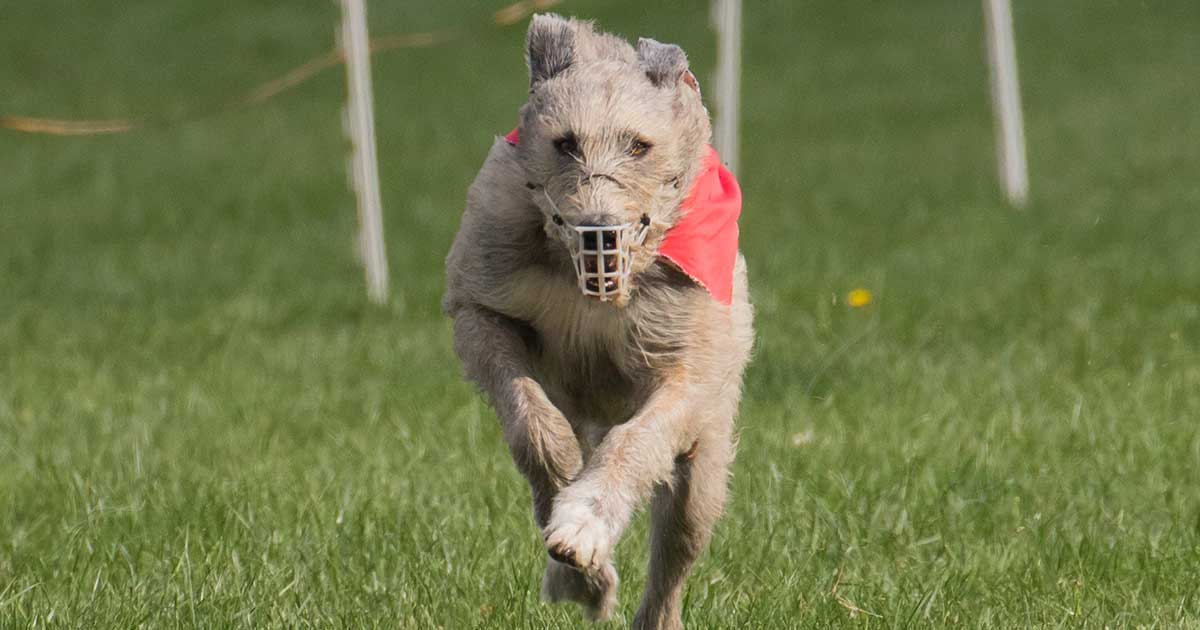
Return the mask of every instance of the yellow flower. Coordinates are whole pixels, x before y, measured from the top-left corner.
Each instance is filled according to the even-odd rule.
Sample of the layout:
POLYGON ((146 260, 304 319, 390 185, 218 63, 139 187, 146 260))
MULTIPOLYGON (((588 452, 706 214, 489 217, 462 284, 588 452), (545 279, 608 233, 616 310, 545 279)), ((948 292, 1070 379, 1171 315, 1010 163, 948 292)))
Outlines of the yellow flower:
POLYGON ((858 288, 853 290, 848 294, 847 301, 848 305, 853 308, 859 308, 864 307, 870 304, 872 300, 872 294, 868 289, 858 288))

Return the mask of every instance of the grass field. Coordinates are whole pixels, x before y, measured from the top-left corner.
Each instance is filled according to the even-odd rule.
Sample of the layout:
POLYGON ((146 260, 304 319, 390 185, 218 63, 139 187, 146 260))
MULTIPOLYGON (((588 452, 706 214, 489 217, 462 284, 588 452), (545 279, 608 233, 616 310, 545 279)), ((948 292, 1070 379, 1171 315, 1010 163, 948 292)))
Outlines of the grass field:
MULTIPOLYGON (((1187 0, 1016 0, 1034 200, 1024 213, 1007 209, 996 193, 979 2, 920 0, 902 2, 755 0, 747 3, 742 231, 758 313, 757 355, 749 375, 731 505, 688 587, 686 621, 693 628, 963 627, 1200 627, 1200 4, 1187 0), (858 286, 875 293, 869 307, 849 309, 844 296, 858 286)), ((525 92, 521 27, 489 29, 484 2, 371 3, 376 34, 461 26, 472 34, 455 44, 376 57, 378 127, 394 296, 386 307, 369 307, 352 251, 353 200, 346 189, 339 113, 344 81, 336 70, 265 106, 123 136, 69 139, 0 134, 0 628, 269 627, 582 628, 577 612, 537 602, 543 553, 528 510, 528 493, 504 449, 493 415, 459 376, 440 309, 441 267, 468 185, 494 135, 511 129, 525 92)), ((329 48, 336 16, 334 3, 44 0, 9 4, 0 22, 0 114, 106 117, 171 114, 220 102, 329 48)), ((576 0, 560 7, 630 36, 649 35, 686 46, 702 81, 713 64, 705 1, 576 0)), ((645 521, 639 518, 618 551, 623 619, 632 614, 644 579, 645 521)))

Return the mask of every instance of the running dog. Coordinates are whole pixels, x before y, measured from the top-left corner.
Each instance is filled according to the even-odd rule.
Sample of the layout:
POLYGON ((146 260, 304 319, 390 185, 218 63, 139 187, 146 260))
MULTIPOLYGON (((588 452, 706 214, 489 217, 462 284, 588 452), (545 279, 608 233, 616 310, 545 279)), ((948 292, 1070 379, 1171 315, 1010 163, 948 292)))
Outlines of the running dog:
POLYGON ((549 555, 541 592, 546 601, 578 601, 592 620, 608 619, 615 611, 617 578, 612 552, 636 509, 651 501, 652 527, 648 579, 634 629, 680 629, 684 582, 722 512, 736 443, 734 425, 753 336, 745 263, 737 247, 741 192, 709 144, 711 122, 682 48, 642 38, 635 47, 584 22, 538 14, 529 26, 525 48, 531 87, 516 130, 496 140, 469 192, 460 228, 447 259, 444 310, 453 320, 455 348, 468 376, 491 400, 513 459, 531 487, 534 516, 549 555))

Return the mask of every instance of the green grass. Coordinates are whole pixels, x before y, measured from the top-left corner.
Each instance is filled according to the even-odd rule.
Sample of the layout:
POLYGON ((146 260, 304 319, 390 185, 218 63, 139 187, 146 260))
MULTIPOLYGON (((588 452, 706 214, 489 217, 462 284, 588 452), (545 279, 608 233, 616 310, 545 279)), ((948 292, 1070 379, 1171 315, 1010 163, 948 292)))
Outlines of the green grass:
MULTIPOLYGON (((691 628, 955 627, 1200 627, 1200 115, 1200 5, 1182 0, 1016 2, 1034 198, 1024 213, 1005 208, 995 189, 979 2, 756 1, 747 3, 743 248, 750 262, 759 337, 741 420, 741 445, 728 513, 688 586, 686 620, 691 628), (844 294, 858 286, 875 292, 869 308, 848 309, 844 294)), ((120 137, 69 139, 0 135, 0 628, 267 627, 539 628, 583 626, 576 611, 537 603, 543 553, 528 511, 528 494, 503 447, 493 415, 461 380, 440 308, 441 267, 468 184, 494 135, 510 129, 525 91, 520 28, 481 30, 491 6, 464 1, 371 4, 377 34, 468 24, 468 42, 377 57, 378 125, 394 294, 386 308, 368 307, 352 251, 353 201, 345 187, 340 72, 331 72, 264 107, 120 137)), ((168 114, 215 102, 272 77, 331 45, 335 5, 254 0, 88 2, 44 0, 5 7, 0 24, 0 113, 84 118, 168 114)), ((684 44, 703 80, 714 56, 704 3, 576 0, 561 7, 615 30, 684 44)), ((632 613, 644 578, 645 522, 639 519, 618 551, 623 619, 632 613)))

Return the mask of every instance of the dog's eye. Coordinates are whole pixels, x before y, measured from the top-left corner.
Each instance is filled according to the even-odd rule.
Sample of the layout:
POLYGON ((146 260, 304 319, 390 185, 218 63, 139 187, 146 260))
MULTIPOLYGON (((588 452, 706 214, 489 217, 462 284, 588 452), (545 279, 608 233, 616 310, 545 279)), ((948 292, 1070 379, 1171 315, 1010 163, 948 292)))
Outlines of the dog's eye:
POLYGON ((578 146, 577 139, 572 135, 568 135, 554 141, 554 145, 557 151, 565 155, 576 157, 578 156, 578 146))
POLYGON ((652 145, 646 141, 638 139, 633 141, 629 150, 629 155, 636 157, 642 157, 651 149, 652 145))

